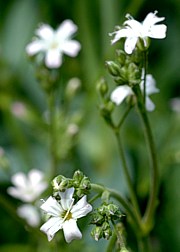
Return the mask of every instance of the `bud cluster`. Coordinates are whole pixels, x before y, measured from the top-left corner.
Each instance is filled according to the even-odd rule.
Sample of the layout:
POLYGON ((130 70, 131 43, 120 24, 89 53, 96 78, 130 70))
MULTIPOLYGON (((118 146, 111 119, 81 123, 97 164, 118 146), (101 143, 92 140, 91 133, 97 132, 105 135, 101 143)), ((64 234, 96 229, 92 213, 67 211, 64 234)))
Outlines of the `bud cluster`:
POLYGON ((88 194, 91 188, 91 184, 89 178, 82 173, 82 172, 78 170, 76 171, 75 171, 72 180, 71 178, 67 178, 62 175, 59 175, 53 179, 52 184, 53 189, 53 193, 54 197, 58 198, 59 192, 63 192, 68 188, 73 187, 75 188, 74 197, 78 199, 88 194))
POLYGON ((141 78, 142 68, 142 56, 139 52, 138 50, 135 50, 133 54, 129 55, 128 55, 122 50, 117 50, 116 55, 117 53, 117 57, 116 61, 107 61, 106 64, 108 70, 111 75, 118 86, 121 85, 128 85, 132 87, 133 86, 137 84, 139 84, 141 78))
POLYGON ((96 209, 96 213, 95 211, 92 216, 91 224, 93 224, 96 226, 92 229, 91 233, 92 237, 97 241, 102 238, 107 239, 107 240, 111 237, 112 233, 112 229, 110 223, 111 222, 113 222, 121 218, 122 216, 122 215, 118 207, 118 206, 113 203, 109 203, 109 204, 104 202, 101 206, 96 209))

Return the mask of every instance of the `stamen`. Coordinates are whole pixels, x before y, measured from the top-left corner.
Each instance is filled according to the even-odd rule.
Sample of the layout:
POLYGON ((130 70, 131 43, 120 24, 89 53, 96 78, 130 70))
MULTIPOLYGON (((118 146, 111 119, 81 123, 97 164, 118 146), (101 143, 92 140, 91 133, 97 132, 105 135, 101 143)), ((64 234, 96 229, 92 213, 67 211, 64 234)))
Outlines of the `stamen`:
POLYGON ((74 200, 73 198, 70 206, 65 215, 63 219, 63 222, 66 220, 70 212, 70 211, 72 208, 74 201, 74 200))

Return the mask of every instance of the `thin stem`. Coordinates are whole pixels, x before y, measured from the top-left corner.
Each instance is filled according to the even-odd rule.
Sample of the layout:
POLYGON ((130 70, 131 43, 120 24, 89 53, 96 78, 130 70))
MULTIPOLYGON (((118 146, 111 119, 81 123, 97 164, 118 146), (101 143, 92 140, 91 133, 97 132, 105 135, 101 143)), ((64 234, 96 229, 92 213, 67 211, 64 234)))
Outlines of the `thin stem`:
POLYGON ((106 252, 112 252, 115 246, 116 241, 117 239, 116 232, 115 229, 110 240, 108 246, 106 250, 106 252))
POLYGON ((136 195, 134 191, 133 186, 130 175, 129 173, 127 164, 123 148, 121 141, 120 133, 117 131, 115 131, 115 135, 117 140, 119 152, 121 158, 123 171, 125 176, 126 182, 127 180, 127 184, 130 194, 130 198, 131 196, 132 203, 135 209, 138 216, 140 217, 140 213, 139 206, 137 200, 136 195))
POLYGON ((153 223, 153 218, 154 214, 157 204, 158 187, 159 181, 158 176, 159 178, 157 160, 155 146, 151 129, 147 115, 145 109, 142 109, 142 107, 140 107, 140 113, 143 121, 145 133, 149 148, 151 160, 152 162, 151 168, 152 166, 151 173, 151 184, 150 195, 148 203, 144 216, 144 222, 147 229, 147 230, 152 228, 153 223))
POLYGON ((148 65, 147 67, 148 59, 147 58, 148 54, 147 56, 148 51, 147 50, 143 52, 144 64, 144 69, 143 84, 143 96, 144 106, 146 103, 146 81, 147 69, 148 65))
POLYGON ((116 127, 118 129, 120 129, 126 118, 133 106, 130 100, 130 103, 126 110, 125 111, 121 119, 116 127))
POLYGON ((99 192, 103 193, 104 191, 108 191, 112 197, 119 201, 120 203, 124 208, 131 218, 132 220, 136 225, 139 230, 141 229, 141 221, 139 217, 139 215, 137 215, 137 213, 132 207, 117 191, 113 189, 107 188, 98 184, 91 184, 92 189, 99 192))

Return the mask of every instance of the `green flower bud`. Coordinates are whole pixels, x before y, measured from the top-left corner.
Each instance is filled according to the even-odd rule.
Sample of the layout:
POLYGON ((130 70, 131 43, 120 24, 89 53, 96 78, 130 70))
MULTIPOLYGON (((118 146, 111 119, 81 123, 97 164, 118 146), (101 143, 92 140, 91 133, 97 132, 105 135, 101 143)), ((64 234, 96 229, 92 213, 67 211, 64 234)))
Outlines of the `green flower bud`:
POLYGON ((112 76, 119 76, 119 72, 120 74, 119 70, 120 66, 116 63, 113 61, 106 61, 106 65, 109 72, 112 76))
POLYGON ((107 207, 107 209, 110 215, 115 215, 117 212, 119 208, 117 208, 119 207, 114 204, 109 204, 107 207))
POLYGON ((91 185, 90 181, 88 177, 84 177, 81 182, 79 188, 80 186, 80 189, 90 190, 91 186, 91 185))
POLYGON ((104 217, 99 213, 94 213, 92 217, 91 224, 93 224, 102 225, 104 221, 104 217))
POLYGON ((73 176, 74 184, 75 186, 79 186, 79 183, 80 185, 82 178, 83 180, 84 174, 79 170, 75 171, 75 172, 73 176))
POLYGON ((125 63, 127 55, 126 54, 123 50, 118 50, 116 51, 117 55, 117 59, 121 66, 123 66, 125 63))
POLYGON ((92 237, 97 241, 103 237, 103 231, 101 226, 96 226, 96 228, 95 226, 91 232, 92 237))
POLYGON ((111 227, 110 226, 108 222, 104 222, 102 226, 103 233, 103 237, 108 240, 112 235, 111 227))
POLYGON ((106 80, 105 82, 104 78, 101 78, 97 84, 97 89, 103 98, 107 93, 108 91, 108 86, 106 80))
POLYGON ((53 188, 53 190, 54 192, 59 191, 65 191, 69 186, 69 179, 61 175, 60 175, 56 177, 55 177, 51 183, 53 188))

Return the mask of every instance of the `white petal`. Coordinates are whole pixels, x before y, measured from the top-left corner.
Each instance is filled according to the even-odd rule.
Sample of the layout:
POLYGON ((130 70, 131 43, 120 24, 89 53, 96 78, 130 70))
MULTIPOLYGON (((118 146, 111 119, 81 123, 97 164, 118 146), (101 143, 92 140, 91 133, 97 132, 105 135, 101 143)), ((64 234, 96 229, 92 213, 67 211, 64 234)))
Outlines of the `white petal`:
POLYGON ((110 97, 112 102, 113 102, 117 105, 121 104, 124 99, 128 96, 133 94, 133 93, 130 87, 126 85, 122 85, 124 86, 119 86, 111 93, 111 97, 110 97))
POLYGON ((11 180, 14 185, 21 188, 23 187, 23 188, 27 186, 27 180, 28 182, 26 175, 24 174, 25 173, 20 172, 16 173, 16 174, 12 176, 11 180))
POLYGON ((51 26, 50 26, 47 24, 43 24, 36 30, 36 34, 41 38, 44 40, 49 41, 47 40, 51 40, 51 39, 54 35, 55 32, 54 31, 51 26))
POLYGON ((29 171, 28 176, 28 177, 32 184, 36 184, 35 183, 37 184, 43 179, 44 175, 42 171, 34 169, 33 169, 29 171))
POLYGON ((27 54, 31 56, 36 54, 40 51, 41 51, 45 50, 45 46, 44 42, 43 42, 40 40, 35 40, 26 46, 26 50, 27 54))
POLYGON ((82 197, 73 207, 71 211, 73 218, 76 219, 80 218, 87 215, 88 213, 92 211, 92 206, 89 204, 87 202, 86 197, 87 199, 86 195, 82 197))
POLYGON ((156 82, 152 75, 151 74, 147 74, 146 77, 146 95, 150 95, 156 93, 160 92, 159 91, 158 87, 157 89, 156 86, 156 82))
POLYGON ((155 109, 155 105, 154 104, 148 96, 146 96, 146 101, 145 99, 146 106, 146 110, 151 112, 152 111, 155 109))
POLYGON ((56 32, 57 35, 60 40, 66 40, 66 39, 71 37, 73 34, 74 33, 77 31, 77 26, 70 20, 67 20, 63 21, 59 27, 56 32))
POLYGON ((147 36, 153 38, 162 39, 166 37, 166 34, 167 26, 163 24, 161 24, 159 25, 152 26, 149 30, 148 29, 147 36))
POLYGON ((131 31, 132 30, 126 27, 124 28, 123 28, 119 30, 109 34, 111 36, 115 34, 115 36, 113 40, 111 40, 112 45, 113 44, 117 42, 119 40, 124 37, 128 37, 132 35, 131 31))
POLYGON ((60 215, 63 211, 63 210, 61 206, 54 198, 50 196, 50 197, 39 207, 43 210, 48 214, 52 216, 58 217, 57 216, 61 217, 60 216, 60 215))
POLYGON ((128 20, 124 22, 124 24, 129 26, 131 28, 131 32, 134 33, 130 36, 136 35, 134 36, 139 36, 140 32, 141 34, 142 28, 142 24, 139 22, 133 19, 129 20, 128 20))
POLYGON ((61 198, 61 204, 63 209, 66 210, 68 210, 71 206, 73 201, 74 201, 73 199, 74 189, 73 187, 71 188, 66 189, 66 191, 64 192, 60 192, 59 194, 61 198))
POLYGON ((52 68, 57 68, 61 66, 62 62, 62 56, 57 49, 51 49, 47 51, 45 58, 45 63, 47 67, 52 68))
POLYGON ((47 234, 48 240, 49 241, 51 241, 53 239, 54 235, 58 230, 62 229, 62 220, 58 217, 53 217, 51 218, 45 223, 41 226, 40 230, 47 234))
POLYGON ((135 48, 138 38, 139 37, 130 37, 126 38, 126 39, 124 47, 126 53, 128 54, 132 54, 132 53, 135 48))
POLYGON ((32 205, 28 204, 25 204, 23 205, 19 207, 18 206, 17 212, 19 216, 25 219, 26 219, 27 223, 31 226, 36 227, 39 225, 40 221, 40 215, 37 209, 37 208, 32 205))
POLYGON ((72 41, 67 41, 63 44, 61 48, 64 53, 72 57, 75 57, 78 53, 81 48, 81 46, 79 42, 74 40, 70 40, 72 41))
POLYGON ((76 220, 72 219, 65 221, 63 225, 63 230, 66 242, 69 243, 74 239, 81 239, 82 237, 82 235, 77 225, 76 220))
POLYGON ((161 18, 156 16, 156 12, 152 13, 153 12, 149 13, 146 17, 143 22, 143 26, 144 26, 148 28, 153 25, 159 22, 164 20, 166 18, 162 17, 161 18))

